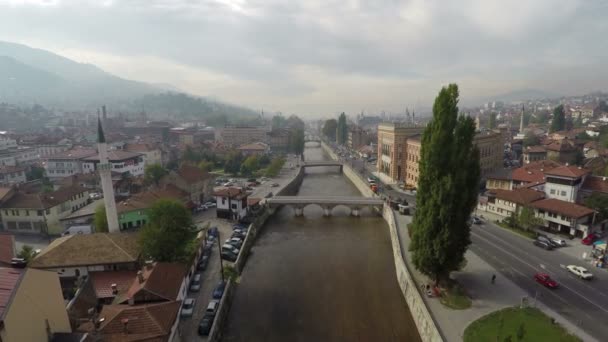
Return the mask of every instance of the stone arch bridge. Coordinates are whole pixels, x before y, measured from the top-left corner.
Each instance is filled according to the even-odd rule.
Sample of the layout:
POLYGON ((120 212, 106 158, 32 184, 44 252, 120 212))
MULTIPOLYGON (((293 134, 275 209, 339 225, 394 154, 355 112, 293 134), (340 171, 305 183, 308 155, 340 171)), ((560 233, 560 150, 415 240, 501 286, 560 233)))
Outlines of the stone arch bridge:
POLYGON ((348 207, 351 211, 351 216, 359 216, 361 209, 366 207, 379 209, 383 206, 384 202, 382 199, 378 198, 362 197, 314 196, 277 196, 265 200, 269 207, 274 208, 284 205, 293 206, 296 216, 302 216, 304 208, 309 205, 319 205, 324 211, 324 216, 330 216, 333 208, 340 205, 348 207))

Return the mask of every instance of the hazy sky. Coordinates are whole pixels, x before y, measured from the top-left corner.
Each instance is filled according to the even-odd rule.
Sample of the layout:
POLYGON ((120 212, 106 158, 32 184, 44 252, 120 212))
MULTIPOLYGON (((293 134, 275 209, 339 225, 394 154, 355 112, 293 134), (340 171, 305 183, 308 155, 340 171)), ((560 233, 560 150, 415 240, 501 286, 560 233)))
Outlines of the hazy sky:
POLYGON ((608 1, 600 0, 412 0, 408 1, 386 0, 285 0, 208 0, 54 1, 0 0, 0 39, 50 50, 78 61, 91 63, 122 77, 156 83, 168 83, 188 92, 218 98, 257 109, 278 110, 289 113, 322 115, 343 111, 397 111, 407 107, 429 107, 440 86, 452 81, 460 84, 463 102, 520 89, 533 88, 563 94, 578 94, 606 88, 608 77, 608 1))

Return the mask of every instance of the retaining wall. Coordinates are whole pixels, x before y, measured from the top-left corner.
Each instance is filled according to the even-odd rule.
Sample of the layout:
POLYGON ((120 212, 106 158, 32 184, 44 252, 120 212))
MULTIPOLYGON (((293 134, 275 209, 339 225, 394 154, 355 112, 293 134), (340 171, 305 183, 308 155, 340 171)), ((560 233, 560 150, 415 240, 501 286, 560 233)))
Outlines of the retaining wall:
MULTIPOLYGON (((357 172, 353 170, 351 166, 347 164, 343 164, 342 170, 344 175, 350 180, 361 193, 363 195, 367 197, 375 197, 377 196, 371 189, 366 179, 363 179, 357 172)), ((324 151, 334 160, 338 161, 339 159, 338 157, 325 142, 322 142, 321 145, 324 151)))
POLYGON ((225 290, 219 305, 218 310, 214 319, 214 322, 210 331, 207 341, 212 342, 221 341, 221 333, 223 330, 223 326, 226 320, 231 305, 234 289, 234 284, 232 280, 228 280, 225 290))

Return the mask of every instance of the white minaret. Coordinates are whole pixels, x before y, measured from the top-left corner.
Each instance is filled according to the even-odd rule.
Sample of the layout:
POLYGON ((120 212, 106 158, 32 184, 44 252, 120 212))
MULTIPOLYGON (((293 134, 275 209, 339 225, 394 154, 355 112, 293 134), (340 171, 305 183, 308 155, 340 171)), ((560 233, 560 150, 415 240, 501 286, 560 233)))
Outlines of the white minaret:
POLYGON ((108 162, 107 147, 103 130, 100 118, 98 116, 98 146, 99 160, 98 169, 100 176, 103 194, 108 226, 108 232, 120 232, 117 213, 111 175, 111 164, 108 162))
POLYGON ((524 133, 524 106, 522 103, 522 108, 521 112, 520 123, 519 134, 523 135, 524 133))

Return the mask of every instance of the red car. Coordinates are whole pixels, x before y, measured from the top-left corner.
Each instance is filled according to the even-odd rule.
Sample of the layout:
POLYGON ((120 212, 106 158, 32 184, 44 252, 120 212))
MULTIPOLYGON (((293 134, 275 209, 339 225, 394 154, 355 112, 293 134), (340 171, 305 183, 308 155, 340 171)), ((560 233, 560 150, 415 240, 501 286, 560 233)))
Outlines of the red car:
POLYGON ((558 287, 558 283, 552 279, 551 279, 549 275, 544 273, 538 273, 534 275, 534 279, 539 283, 551 289, 554 289, 558 287))
POLYGON ((582 243, 585 245, 590 245, 592 244, 600 238, 597 234, 593 233, 589 234, 589 235, 582 239, 582 243))

